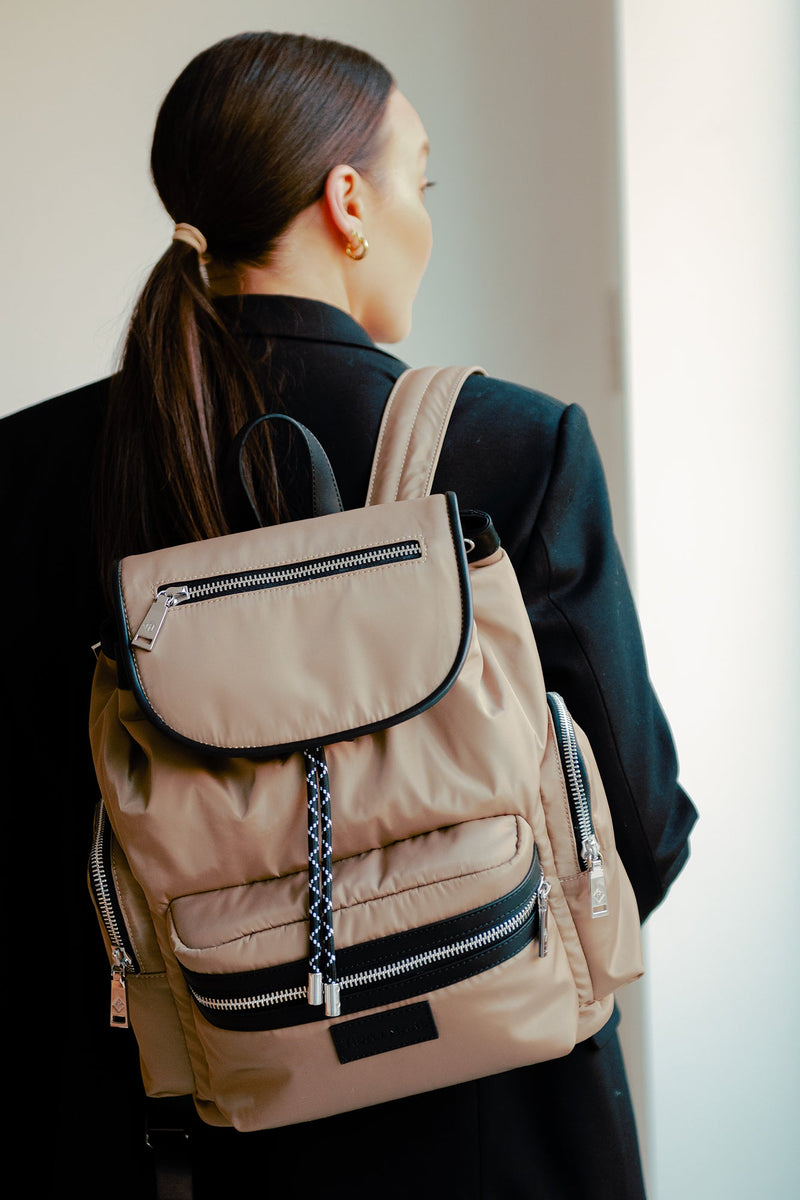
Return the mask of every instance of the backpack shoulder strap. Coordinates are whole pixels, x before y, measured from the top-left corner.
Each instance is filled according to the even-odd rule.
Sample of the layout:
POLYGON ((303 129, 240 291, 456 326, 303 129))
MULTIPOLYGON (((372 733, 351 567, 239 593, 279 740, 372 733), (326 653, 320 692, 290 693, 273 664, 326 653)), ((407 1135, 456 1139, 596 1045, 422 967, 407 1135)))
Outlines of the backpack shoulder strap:
POLYGON ((373 463, 366 503, 370 505, 421 497, 429 494, 448 423, 458 394, 467 378, 473 374, 486 374, 481 367, 441 367, 407 369, 397 380, 385 406, 373 463))

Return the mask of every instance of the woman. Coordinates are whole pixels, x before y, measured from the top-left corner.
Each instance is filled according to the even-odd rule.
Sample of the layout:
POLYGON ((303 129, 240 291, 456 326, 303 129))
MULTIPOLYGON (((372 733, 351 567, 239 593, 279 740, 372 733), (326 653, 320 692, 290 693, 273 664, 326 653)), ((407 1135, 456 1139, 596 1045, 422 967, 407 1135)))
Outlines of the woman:
MULTIPOLYGON (((351 47, 285 35, 249 34, 228 39, 195 58, 174 84, 159 113, 152 153, 153 178, 175 225, 174 239, 150 277, 135 311, 120 373, 114 380, 15 419, 16 446, 33 448, 45 420, 52 430, 102 422, 98 441, 89 431, 82 464, 96 466, 99 561, 104 567, 121 555, 226 532, 234 525, 219 479, 219 466, 232 436, 251 415, 280 407, 310 428, 328 451, 346 508, 363 504, 383 404, 405 364, 375 346, 403 339, 431 247, 431 222, 425 207, 427 140, 422 121, 381 64, 351 47)), ((488 510, 517 569, 549 686, 561 692, 593 742, 611 803, 618 843, 644 917, 659 903, 686 858, 694 810, 676 783, 676 763, 669 732, 649 683, 636 618, 613 534, 602 470, 582 412, 510 383, 474 376, 459 397, 434 481, 434 491, 454 490, 462 506, 488 510)), ((197 1126, 192 1135, 197 1197, 246 1194, 255 1184, 274 1183, 284 1196, 447 1196, 493 1198, 643 1195, 636 1136, 614 1021, 565 1059, 290 1129, 244 1135, 197 1126)), ((304 515, 305 479, 291 447, 274 437, 253 469, 267 518, 304 515)), ((70 489, 50 463, 45 495, 70 489)), ((83 599, 89 614, 99 610, 100 574, 83 599)), ((88 502, 84 474, 72 494, 88 502)))

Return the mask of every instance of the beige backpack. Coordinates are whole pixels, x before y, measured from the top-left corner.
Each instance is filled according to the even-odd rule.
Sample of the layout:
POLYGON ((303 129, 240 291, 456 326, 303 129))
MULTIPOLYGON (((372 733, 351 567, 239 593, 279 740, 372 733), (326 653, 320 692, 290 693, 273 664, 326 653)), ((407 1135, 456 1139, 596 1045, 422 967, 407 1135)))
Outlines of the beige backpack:
POLYGON ((533 635, 513 569, 484 513, 459 514, 455 496, 428 494, 448 420, 467 369, 407 371, 387 401, 365 508, 341 512, 327 458, 308 432, 317 510, 335 509, 303 520, 125 558, 118 566, 116 651, 98 655, 89 729, 101 793, 89 875, 112 966, 111 1023, 135 1030, 148 1095, 191 1095, 204 1121, 251 1131, 316 1118, 563 1055, 609 1019, 615 990, 642 972, 639 921, 633 893, 616 852, 608 805, 590 748, 558 696, 546 693, 533 635))

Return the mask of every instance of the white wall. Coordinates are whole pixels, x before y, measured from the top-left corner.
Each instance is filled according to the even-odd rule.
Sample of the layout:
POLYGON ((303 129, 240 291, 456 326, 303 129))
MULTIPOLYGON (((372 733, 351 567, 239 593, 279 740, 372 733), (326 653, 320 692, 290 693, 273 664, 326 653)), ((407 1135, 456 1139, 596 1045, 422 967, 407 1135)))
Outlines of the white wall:
POLYGON ((701 811, 690 867, 648 927, 650 1157, 653 1200, 777 1200, 798 1194, 795 1125, 800 1106, 797 937, 800 824, 796 763, 800 715, 800 579, 800 436, 800 4, 787 0, 620 0, 622 123, 633 542, 638 597, 651 665, 677 737, 685 780, 701 811))
POLYGON ((412 361, 479 361, 489 370, 587 406, 608 468, 622 536, 626 517, 618 346, 618 297, 612 0, 574 0, 555 6, 548 0, 336 0, 136 0, 2 0, 0 20, 4 65, 0 80, 0 137, 4 182, 0 248, 6 285, 0 298, 0 411, 7 413, 110 372, 132 298, 172 231, 148 180, 149 147, 157 108, 169 84, 193 54, 219 38, 244 29, 270 27, 332 36, 361 45, 385 60, 429 127, 433 147, 431 174, 438 184, 429 201, 437 232, 434 256, 415 311, 415 330, 400 351, 412 361))

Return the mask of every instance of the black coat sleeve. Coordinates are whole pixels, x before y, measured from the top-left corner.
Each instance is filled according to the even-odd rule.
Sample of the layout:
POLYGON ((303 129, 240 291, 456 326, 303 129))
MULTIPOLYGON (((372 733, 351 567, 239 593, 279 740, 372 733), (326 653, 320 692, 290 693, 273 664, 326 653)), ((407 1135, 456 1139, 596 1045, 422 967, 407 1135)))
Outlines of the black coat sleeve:
POLYGON ((539 649, 547 687, 562 693, 573 715, 590 738, 610 802, 618 847, 636 894, 642 920, 657 906, 688 857, 688 836, 697 815, 677 781, 678 765, 670 730, 650 682, 638 619, 613 529, 606 484, 599 456, 583 410, 575 406, 564 408, 558 426, 551 471, 533 525, 512 554, 539 649))

